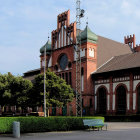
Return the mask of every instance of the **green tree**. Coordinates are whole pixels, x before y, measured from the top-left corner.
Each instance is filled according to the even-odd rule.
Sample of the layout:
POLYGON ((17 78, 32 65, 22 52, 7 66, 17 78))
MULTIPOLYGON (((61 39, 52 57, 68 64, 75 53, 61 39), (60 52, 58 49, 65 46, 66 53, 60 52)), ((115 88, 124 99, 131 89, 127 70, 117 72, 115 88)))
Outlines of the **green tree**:
MULTIPOLYGON (((46 73, 46 105, 48 107, 53 106, 57 106, 61 107, 67 104, 67 103, 72 101, 74 96, 72 88, 68 85, 66 84, 65 80, 62 79, 55 74, 55 73, 48 70, 46 73)), ((44 91, 44 75, 42 74, 40 74, 36 76, 35 81, 33 85, 33 91, 31 95, 30 93, 30 102, 32 106, 38 106, 43 105, 44 101, 43 99, 44 91)))
POLYGON ((16 105, 22 107, 24 109, 28 106, 28 102, 29 98, 28 95, 31 90, 33 85, 32 85, 31 81, 23 79, 21 76, 13 76, 13 75, 9 73, 7 74, 1 75, 0 73, 0 105, 3 106, 12 106, 16 105))
POLYGON ((31 81, 23 79, 22 77, 16 77, 15 80, 16 81, 12 83, 14 84, 10 87, 14 89, 14 91, 12 95, 16 95, 14 96, 13 97, 13 101, 16 101, 16 105, 21 107, 21 108, 25 110, 29 105, 29 95, 32 89, 33 85, 31 81), (18 87, 16 91, 14 88, 16 86, 18 87))
POLYGON ((4 75, 0 74, 0 104, 2 107, 7 104, 9 103, 9 99, 11 96, 10 92, 8 86, 9 88, 9 84, 7 79, 7 75, 4 75))

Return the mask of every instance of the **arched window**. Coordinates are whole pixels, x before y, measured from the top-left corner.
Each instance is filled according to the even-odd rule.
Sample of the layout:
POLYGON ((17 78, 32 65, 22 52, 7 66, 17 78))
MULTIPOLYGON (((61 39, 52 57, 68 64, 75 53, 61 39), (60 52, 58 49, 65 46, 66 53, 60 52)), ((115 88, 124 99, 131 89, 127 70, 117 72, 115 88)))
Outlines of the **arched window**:
POLYGON ((68 58, 66 54, 61 54, 58 59, 58 61, 59 65, 62 70, 65 70, 68 64, 68 58))
POLYGON ((107 97, 107 92, 105 88, 103 87, 102 87, 98 89, 97 94, 97 113, 100 114, 106 114, 107 106, 107 99, 106 95, 107 97))
POLYGON ((116 97, 116 110, 117 112, 115 113, 120 114, 125 114, 126 112, 126 90, 124 86, 119 86, 116 91, 117 92, 116 97))

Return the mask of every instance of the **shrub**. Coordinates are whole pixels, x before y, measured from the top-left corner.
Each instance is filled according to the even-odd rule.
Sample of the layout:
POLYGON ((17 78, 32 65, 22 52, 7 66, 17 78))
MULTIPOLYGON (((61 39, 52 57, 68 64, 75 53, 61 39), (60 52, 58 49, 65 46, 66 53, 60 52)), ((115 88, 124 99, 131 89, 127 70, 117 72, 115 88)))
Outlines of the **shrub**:
POLYGON ((104 118, 102 117, 51 117, 47 118, 41 117, 0 117, 0 133, 12 133, 12 129, 13 121, 17 121, 20 122, 20 129, 22 133, 33 132, 42 132, 55 131, 59 131, 76 130, 80 130, 85 129, 84 125, 83 124, 83 119, 103 119, 104 122, 104 118))

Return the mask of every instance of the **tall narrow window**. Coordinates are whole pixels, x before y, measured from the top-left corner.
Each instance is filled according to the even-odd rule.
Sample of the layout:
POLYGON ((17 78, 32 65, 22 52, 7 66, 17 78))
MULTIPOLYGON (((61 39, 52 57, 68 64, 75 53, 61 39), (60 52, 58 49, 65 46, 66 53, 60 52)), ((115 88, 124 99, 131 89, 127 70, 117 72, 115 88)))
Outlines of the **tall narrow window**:
POLYGON ((89 55, 90 57, 94 57, 95 56, 95 52, 94 48, 89 48, 89 55))
POLYGON ((60 41, 61 43, 60 38, 60 31, 59 33, 59 44, 58 48, 60 48, 60 41))
POLYGON ((61 74, 59 74, 60 79, 61 78, 61 74))
POLYGON ((62 73, 62 77, 64 80, 64 73, 62 73))
POLYGON ((66 29, 64 29, 64 46, 66 46, 66 29))
POLYGON ((81 71, 81 91, 84 91, 84 68, 82 66, 81 71))
POLYGON ((57 39, 55 42, 55 49, 57 49, 57 39))
POLYGON ((69 72, 69 84, 72 85, 72 79, 71 72, 69 72))
POLYGON ((62 25, 61 32, 61 47, 63 47, 63 33, 64 27, 62 25))
POLYGON ((66 81, 68 85, 68 73, 65 73, 66 81))

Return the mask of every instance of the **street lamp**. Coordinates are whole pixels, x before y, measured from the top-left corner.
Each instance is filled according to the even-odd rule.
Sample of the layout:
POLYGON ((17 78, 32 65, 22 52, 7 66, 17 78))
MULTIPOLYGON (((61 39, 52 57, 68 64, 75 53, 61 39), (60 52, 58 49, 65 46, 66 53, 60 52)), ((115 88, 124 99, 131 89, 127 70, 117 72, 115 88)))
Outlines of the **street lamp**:
POLYGON ((46 43, 44 46, 44 117, 46 117, 46 43))

